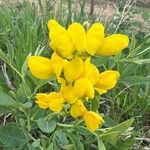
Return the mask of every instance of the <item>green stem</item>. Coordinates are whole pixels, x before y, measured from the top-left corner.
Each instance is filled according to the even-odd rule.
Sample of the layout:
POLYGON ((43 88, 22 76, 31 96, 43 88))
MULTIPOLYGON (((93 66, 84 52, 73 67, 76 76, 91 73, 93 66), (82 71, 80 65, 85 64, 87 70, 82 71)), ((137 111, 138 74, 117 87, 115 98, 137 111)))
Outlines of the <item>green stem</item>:
POLYGON ((31 130, 30 119, 28 115, 24 109, 18 109, 22 112, 23 112, 27 119, 27 130, 30 131, 31 130))
POLYGON ((65 124, 57 123, 58 126, 65 127, 74 128, 74 125, 69 125, 65 124))
POLYGON ((18 74, 23 81, 24 81, 24 79, 20 72, 14 67, 10 64, 6 63, 18 74))

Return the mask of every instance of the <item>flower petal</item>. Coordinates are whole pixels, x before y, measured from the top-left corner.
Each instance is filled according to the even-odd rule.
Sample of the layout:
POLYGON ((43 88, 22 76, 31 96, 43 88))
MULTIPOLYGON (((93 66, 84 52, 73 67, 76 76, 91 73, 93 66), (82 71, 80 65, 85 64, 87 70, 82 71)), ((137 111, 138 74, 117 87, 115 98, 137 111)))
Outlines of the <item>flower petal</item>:
POLYGON ((49 107, 52 111, 56 112, 60 112, 62 110, 63 106, 63 104, 65 101, 61 93, 55 92, 53 92, 49 94, 47 98, 48 100, 49 107))
POLYGON ((96 52, 97 51, 102 47, 104 40, 104 26, 100 23, 96 23, 92 25, 92 26, 87 33, 87 52, 92 55, 94 55, 96 52))
POLYGON ((101 49, 100 49, 96 52, 99 56, 100 55, 106 56, 113 55, 120 53, 123 49, 125 49, 127 46, 128 48, 129 40, 128 36, 121 34, 115 34, 111 35, 107 37, 104 39, 104 43, 101 49))
POLYGON ((83 118, 87 127, 90 131, 94 131, 99 128, 99 127, 103 122, 104 124, 104 121, 100 115, 96 113, 91 111, 87 111, 84 115, 83 118))
POLYGON ((98 81, 95 87, 98 92, 100 92, 100 94, 105 93, 106 93, 107 90, 111 89, 115 86, 120 75, 119 72, 110 70, 106 70, 108 71, 105 71, 99 74, 99 76, 98 81))
POLYGON ((35 101, 39 106, 39 107, 43 109, 47 109, 49 106, 47 97, 49 95, 44 93, 39 93, 37 94, 36 95, 36 101, 35 101))
POLYGON ((79 79, 75 82, 74 87, 74 91, 78 98, 84 97, 87 98, 94 98, 94 88, 92 84, 88 78, 83 77, 79 79))
POLYGON ((65 59, 64 59, 55 53, 53 53, 51 57, 51 61, 52 67, 57 77, 58 77, 62 74, 61 73, 67 64, 69 62, 65 59))
POLYGON ((50 20, 48 23, 48 27, 50 31, 49 33, 50 43, 50 47, 61 56, 64 57, 68 57, 68 58, 72 57, 72 54, 74 49, 69 37, 69 36, 66 29, 64 28, 60 25, 54 20, 50 20))
POLYGON ((71 107, 70 112, 71 116, 75 118, 83 116, 84 114, 87 110, 84 105, 82 101, 81 100, 77 100, 71 107))
POLYGON ((81 52, 85 51, 86 47, 86 33, 82 25, 78 23, 75 23, 71 24, 68 28, 68 32, 71 40, 74 46, 77 51, 81 52))
POLYGON ((71 104, 73 104, 77 99, 76 95, 75 95, 73 86, 69 85, 67 86, 62 86, 61 88, 61 92, 65 100, 71 104))
POLYGON ((30 56, 28 60, 28 65, 31 72, 34 76, 40 79, 48 79, 52 76, 51 75, 55 74, 54 73, 51 65, 51 61, 48 59, 44 57, 40 56, 30 56))
POLYGON ((50 46, 56 53, 62 57, 67 58, 71 58, 72 56, 72 54, 74 50, 73 45, 72 45, 70 40, 67 34, 65 34, 57 33, 58 38, 54 40, 53 39, 50 43, 50 46))
POLYGON ((50 32, 49 33, 49 37, 51 41, 52 39, 52 41, 58 38, 57 32, 58 33, 66 33, 67 32, 66 29, 61 26, 56 20, 52 19, 53 20, 49 20, 48 23, 48 28, 50 32))
POLYGON ((72 59, 67 65, 64 70, 64 75, 67 81, 72 82, 73 82, 79 78, 82 74, 83 70, 83 62, 81 58, 80 57, 76 57, 72 59))
POLYGON ((95 85, 98 79, 99 73, 99 71, 95 65, 94 65, 90 62, 90 58, 87 58, 84 64, 84 69, 83 73, 84 71, 84 76, 88 78, 91 82, 94 86, 95 85))

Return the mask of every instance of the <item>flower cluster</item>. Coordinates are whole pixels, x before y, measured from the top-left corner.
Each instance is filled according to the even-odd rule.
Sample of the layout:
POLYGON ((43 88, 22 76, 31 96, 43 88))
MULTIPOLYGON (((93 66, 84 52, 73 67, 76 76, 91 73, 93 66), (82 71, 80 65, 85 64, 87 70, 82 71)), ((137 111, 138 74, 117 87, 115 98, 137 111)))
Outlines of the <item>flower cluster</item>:
POLYGON ((50 46, 54 51, 51 58, 47 58, 40 56, 31 56, 28 61, 29 68, 32 74, 36 77, 40 79, 48 79, 52 77, 55 77, 57 81, 61 86, 59 91, 52 92, 48 93, 38 93, 36 96, 36 102, 40 108, 46 109, 50 109, 55 112, 59 112, 62 111, 65 104, 68 103, 70 104, 70 115, 75 118, 79 117, 83 119, 88 129, 94 132, 104 121, 100 115, 96 112, 90 111, 87 110, 84 104, 88 101, 92 101, 95 96, 96 91, 100 94, 106 93, 107 91, 111 89, 115 86, 120 75, 119 72, 112 70, 107 70, 101 73, 96 66, 91 62, 91 57, 94 55, 99 55, 108 56, 116 54, 120 52, 128 46, 129 40, 126 35, 119 34, 115 34, 105 37, 104 32, 104 26, 100 23, 94 23, 87 32, 82 25, 78 23, 73 23, 69 26, 67 30, 64 28, 54 20, 50 20, 48 23, 50 43, 50 46))

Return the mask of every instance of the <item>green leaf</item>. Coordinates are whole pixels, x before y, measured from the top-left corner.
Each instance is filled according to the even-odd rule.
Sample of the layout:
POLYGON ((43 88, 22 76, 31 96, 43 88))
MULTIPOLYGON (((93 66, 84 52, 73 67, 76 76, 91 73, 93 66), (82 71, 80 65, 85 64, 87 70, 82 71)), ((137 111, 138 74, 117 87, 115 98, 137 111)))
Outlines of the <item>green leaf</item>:
POLYGON ((105 132, 99 136, 100 138, 101 139, 106 141, 112 144, 115 144, 119 138, 119 136, 129 128, 132 124, 134 120, 134 118, 132 118, 115 126, 105 132))
POLYGON ((106 148, 102 140, 100 139, 98 139, 98 150, 106 150, 106 148))
POLYGON ((28 141, 27 140, 24 135, 23 133, 16 124, 8 124, 4 126, 2 124, 0 127, 0 144, 1 142, 4 146, 5 148, 5 146, 8 147, 14 148, 24 144, 28 141))
POLYGON ((134 33, 132 33, 132 36, 129 48, 131 52, 133 50, 134 50, 136 45, 136 41, 134 33))
POLYGON ((91 132, 86 128, 82 126, 76 126, 75 128, 78 133, 85 136, 90 135, 91 135, 91 132))
POLYGON ((47 110, 43 109, 39 109, 39 106, 35 105, 36 106, 33 106, 30 112, 31 116, 34 120, 37 120, 44 117, 47 110))
POLYGON ((23 106, 27 108, 31 108, 33 104, 30 100, 29 102, 24 103, 23 106))
POLYGON ((91 102, 91 110, 96 112, 98 109, 100 105, 99 100, 100 102, 100 95, 96 96, 91 102))
POLYGON ((68 144, 70 145, 65 145, 64 148, 64 150, 74 150, 73 144, 68 144))
POLYGON ((0 106, 14 106, 12 107, 17 106, 17 103, 14 99, 4 92, 0 91, 0 106))
POLYGON ((66 134, 61 130, 57 130, 55 133, 55 138, 57 145, 61 148, 62 148, 69 143, 67 139, 66 134))
POLYGON ((74 149, 75 150, 84 150, 84 148, 82 144, 83 143, 81 143, 79 138, 73 134, 66 131, 65 132, 68 137, 69 137, 72 142, 74 149))
POLYGON ((150 52, 150 47, 147 47, 147 48, 143 50, 136 54, 136 57, 142 55, 146 54, 146 53, 150 52))
POLYGON ((47 150, 54 150, 54 144, 55 143, 51 142, 48 147, 47 150))
POLYGON ((40 145, 40 139, 36 139, 32 144, 33 147, 39 147, 40 145))
POLYGON ((54 132, 54 130, 56 127, 56 121, 55 120, 51 120, 47 121, 42 118, 41 118, 37 120, 38 127, 44 132, 47 133, 51 133, 53 130, 54 132))
POLYGON ((128 62, 132 62, 140 65, 145 64, 149 64, 150 63, 150 59, 134 59, 128 62))
POLYGON ((118 140, 121 133, 120 131, 116 131, 114 132, 106 133, 100 136, 100 140, 101 139, 108 142, 109 143, 113 144, 114 145, 117 141, 118 140))
POLYGON ((0 59, 2 59, 5 63, 10 64, 10 61, 7 55, 0 49, 0 59))
POLYGON ((146 84, 150 84, 150 77, 146 77, 133 75, 134 76, 131 76, 124 78, 121 79, 120 82, 124 82, 128 84, 135 85, 146 84))
POLYGON ((38 148, 36 148, 32 146, 33 145, 29 143, 26 147, 25 145, 25 148, 28 147, 28 150, 41 150, 38 148))
POLYGON ((31 95, 32 92, 31 91, 30 87, 27 83, 23 82, 20 84, 20 86, 17 91, 17 95, 18 99, 23 99, 21 100, 25 99, 23 98, 24 96, 26 100, 26 96, 27 98, 30 94, 31 95))
POLYGON ((135 143, 135 139, 132 137, 130 138, 129 138, 126 140, 119 139, 115 145, 115 147, 114 145, 111 149, 110 147, 110 150, 130 150, 131 148, 131 146, 132 148, 135 143))
POLYGON ((27 63, 28 59, 31 55, 31 52, 26 58, 22 66, 21 71, 22 74, 25 78, 25 76, 27 72, 28 64, 27 63))
POLYGON ((134 120, 134 118, 130 118, 132 119, 129 119, 113 127, 107 131, 106 130, 105 134, 108 133, 118 131, 122 133, 126 131, 132 124, 134 120))

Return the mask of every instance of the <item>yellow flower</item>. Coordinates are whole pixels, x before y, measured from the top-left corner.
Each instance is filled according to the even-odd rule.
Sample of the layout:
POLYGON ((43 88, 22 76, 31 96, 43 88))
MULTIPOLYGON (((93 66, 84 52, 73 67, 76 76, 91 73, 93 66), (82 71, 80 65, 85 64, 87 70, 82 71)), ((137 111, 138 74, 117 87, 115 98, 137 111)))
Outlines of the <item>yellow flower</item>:
POLYGON ((85 30, 81 24, 77 23, 72 23, 68 28, 68 32, 71 39, 71 41, 77 51, 81 53, 85 51, 86 49, 86 34, 85 30))
POLYGON ((67 60, 62 58, 55 53, 53 53, 51 57, 51 61, 52 67, 57 77, 58 78, 61 74, 66 65, 67 65, 68 61, 67 60))
POLYGON ((74 87, 74 91, 78 98, 86 97, 84 98, 88 99, 86 98, 92 98, 90 99, 94 98, 94 88, 92 84, 88 78, 84 77, 81 78, 75 81, 74 87))
POLYGON ((95 85, 98 79, 99 73, 99 71, 95 65, 94 65, 90 62, 90 58, 87 58, 85 62, 84 63, 84 67, 83 76, 88 78, 93 85, 95 85))
POLYGON ((53 92, 49 94, 48 94, 47 98, 49 107, 52 111, 56 112, 60 112, 62 110, 63 106, 63 104, 65 101, 61 93, 59 92, 53 92))
POLYGON ((116 84, 118 79, 120 75, 119 72, 110 70, 106 70, 108 71, 105 71, 99 74, 99 77, 97 82, 95 86, 95 89, 101 94, 106 93, 108 89, 109 90, 112 89, 116 84))
POLYGON ((102 48, 99 49, 96 53, 96 54, 101 55, 107 56, 112 55, 118 54, 119 53, 124 49, 127 47, 128 47, 129 41, 129 40, 128 36, 121 34, 115 34, 111 35, 105 38, 104 41, 102 48))
POLYGON ((67 31, 66 30, 66 29, 61 26, 56 20, 52 19, 53 20, 49 20, 48 23, 48 28, 50 32, 49 33, 49 37, 53 39, 50 40, 54 40, 58 38, 57 32, 61 33, 62 31, 62 33, 67 31))
POLYGON ((40 108, 45 109, 49 108, 49 105, 47 97, 49 95, 45 93, 39 93, 37 94, 36 95, 36 101, 35 101, 39 106, 40 108))
POLYGON ((103 122, 104 124, 104 121, 100 115, 92 111, 87 111, 83 116, 83 120, 84 120, 87 127, 90 131, 94 131, 99 128, 99 125, 100 127, 103 122))
POLYGON ((40 56, 30 56, 28 60, 28 65, 31 72, 34 76, 40 79, 49 79, 54 73, 52 68, 51 61, 48 59, 44 57, 40 56))
POLYGON ((77 100, 71 107, 70 112, 71 116, 75 118, 81 117, 84 120, 87 127, 90 131, 95 131, 103 122, 104 124, 104 121, 100 115, 92 111, 87 111, 87 110, 82 101, 81 100, 77 100))
POLYGON ((62 110, 63 106, 63 104, 65 101, 61 93, 57 92, 53 92, 49 94, 41 93, 36 94, 36 101, 35 101, 39 106, 41 108, 46 109, 48 108, 55 112, 60 112, 62 110))
POLYGON ((104 40, 104 28, 102 24, 98 23, 93 24, 92 26, 86 34, 85 30, 81 24, 77 23, 74 23, 70 25, 68 29, 68 32, 71 39, 72 43, 77 51, 81 54, 82 54, 82 53, 87 51, 89 54, 94 55, 98 49, 99 50, 101 48, 104 40))
POLYGON ((65 100, 66 101, 70 103, 71 104, 72 104, 77 100, 77 96, 75 95, 73 86, 70 85, 66 86, 67 85, 61 87, 61 92, 65 100))
POLYGON ((82 117, 87 111, 87 110, 82 101, 81 100, 77 100, 71 107, 70 112, 71 116, 75 118, 80 117, 82 117))
POLYGON ((50 41, 51 39, 50 44, 50 46, 55 52, 61 56, 67 58, 65 57, 69 58, 72 57, 72 54, 74 50, 74 48, 69 37, 67 30, 60 25, 54 20, 50 20, 48 23, 48 28, 50 32, 49 35, 50 41))
POLYGON ((66 84, 66 80, 62 77, 57 77, 57 82, 61 84, 63 86, 67 85, 66 84))
POLYGON ((95 23, 95 25, 94 23, 88 31, 87 34, 87 52, 92 55, 93 55, 102 47, 104 40, 104 26, 100 23, 95 23))
POLYGON ((49 36, 51 40, 50 45, 60 56, 65 57, 69 57, 71 58, 73 52, 76 50, 80 53, 78 54, 83 54, 83 52, 86 52, 92 55, 96 54, 105 56, 114 55, 120 52, 127 47, 129 43, 129 39, 126 35, 120 34, 114 34, 104 38, 104 26, 100 23, 96 23, 92 25, 90 29, 86 32, 82 25, 78 23, 73 23, 69 26, 67 30, 61 26, 54 20, 50 20, 48 23, 48 27, 50 31, 50 35, 49 36))
POLYGON ((72 59, 67 65, 64 69, 64 75, 67 81, 72 82, 73 82, 79 78, 81 77, 83 70, 83 62, 81 58, 80 57, 76 57, 72 59))

